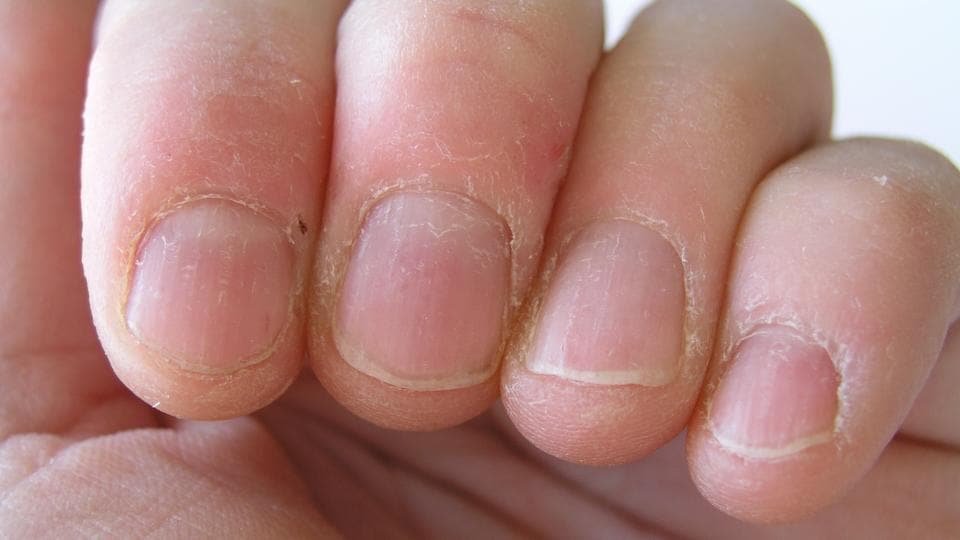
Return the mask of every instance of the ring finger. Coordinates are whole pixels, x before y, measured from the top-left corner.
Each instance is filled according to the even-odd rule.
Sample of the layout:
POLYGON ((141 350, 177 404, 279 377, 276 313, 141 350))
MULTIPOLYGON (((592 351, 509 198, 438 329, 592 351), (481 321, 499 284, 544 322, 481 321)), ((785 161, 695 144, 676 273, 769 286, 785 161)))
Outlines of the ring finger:
POLYGON ((593 82, 569 177, 559 198, 547 240, 544 271, 508 357, 501 391, 506 409, 521 432, 544 451, 575 461, 607 464, 638 459, 672 438, 683 428, 696 401, 711 348, 737 225, 753 187, 772 167, 828 133, 832 100, 829 62, 820 35, 805 16, 786 2, 742 0, 731 2, 674 1, 657 3, 641 14, 619 46, 603 61, 593 82))

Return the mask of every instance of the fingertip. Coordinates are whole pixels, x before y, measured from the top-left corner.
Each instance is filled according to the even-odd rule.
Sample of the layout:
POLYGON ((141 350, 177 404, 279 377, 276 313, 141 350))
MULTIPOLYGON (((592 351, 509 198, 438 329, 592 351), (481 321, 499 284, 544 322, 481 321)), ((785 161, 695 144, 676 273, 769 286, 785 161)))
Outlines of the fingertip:
POLYGON ((361 418, 384 428, 407 431, 433 431, 457 425, 479 415, 495 401, 498 395, 497 374, 482 383, 453 389, 424 391, 392 385, 358 370, 340 358, 311 354, 313 370, 328 392, 343 406, 361 418))
POLYGON ((103 347, 118 377, 148 404, 174 416, 199 419, 227 418, 255 411, 280 395, 300 371, 305 351, 305 292, 317 233, 322 190, 329 159, 329 134, 333 113, 333 62, 335 28, 342 2, 290 2, 235 5, 222 0, 178 1, 157 2, 106 2, 88 78, 82 172, 83 261, 92 312, 103 347))
POLYGON ((717 369, 719 373, 705 387, 698 410, 692 418, 687 439, 687 460, 692 479, 704 497, 719 509, 741 520, 759 523, 779 523, 797 521, 832 503, 866 470, 870 462, 862 447, 851 453, 844 435, 839 403, 841 382, 834 361, 824 348, 787 327, 768 325, 755 329, 733 347, 730 360, 717 369))
MULTIPOLYGON (((116 374, 132 391, 151 406, 175 417, 198 419, 223 419, 246 414, 266 405, 280 395, 300 370, 304 349, 304 312, 301 292, 307 277, 306 255, 309 242, 290 224, 282 224, 277 216, 252 209, 249 203, 219 196, 195 198, 160 210, 134 238, 134 246, 114 252, 121 278, 92 288, 91 303, 101 341, 116 374)), ((93 251, 85 258, 88 280, 104 279, 102 260, 93 251)))
POLYGON ((344 405, 369 421, 392 428, 414 430, 435 429, 461 422, 483 411, 495 400, 499 387, 499 366, 510 327, 534 275, 553 198, 564 172, 590 74, 601 52, 599 4, 576 1, 529 5, 355 1, 345 15, 338 35, 337 109, 334 156, 321 241, 314 274, 310 328, 312 364, 319 381, 344 405))
POLYGON ((839 499, 854 481, 868 469, 872 461, 864 458, 858 467, 851 467, 851 463, 838 452, 838 442, 834 440, 790 454, 771 457, 754 455, 746 456, 724 444, 711 432, 704 418, 696 418, 690 425, 687 440, 687 462, 691 477, 698 490, 709 502, 722 511, 743 521, 766 524, 795 522, 811 515, 839 499))
POLYGON ((558 458, 585 465, 607 466, 627 463, 641 459, 672 439, 682 429, 693 403, 685 394, 678 395, 677 386, 643 387, 635 385, 599 385, 566 380, 553 376, 534 373, 508 361, 503 379, 501 394, 506 412, 519 432, 539 449, 558 458))
POLYGON ((840 499, 868 472, 900 428, 944 347, 955 314, 959 284, 955 259, 960 210, 955 170, 926 148, 900 142, 863 139, 830 144, 808 151, 771 173, 754 195, 740 229, 714 361, 686 442, 689 466, 696 485, 708 500, 732 516, 759 522, 796 521, 840 499))
POLYGON ((143 344, 185 370, 211 374, 231 373, 269 358, 292 322, 296 287, 296 246, 290 234, 267 217, 242 204, 219 198, 208 198, 178 206, 162 213, 143 235, 130 268, 128 295, 123 309, 127 328, 143 344))

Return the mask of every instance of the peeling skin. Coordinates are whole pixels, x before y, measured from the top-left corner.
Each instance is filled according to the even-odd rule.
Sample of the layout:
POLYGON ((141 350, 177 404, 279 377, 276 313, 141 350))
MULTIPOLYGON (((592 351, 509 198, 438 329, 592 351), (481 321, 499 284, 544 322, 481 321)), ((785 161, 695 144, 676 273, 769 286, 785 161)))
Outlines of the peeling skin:
POLYGON ((888 183, 890 178, 886 175, 874 175, 876 176, 872 176, 872 179, 880 185, 885 187, 888 183))
MULTIPOLYGON (((784 326, 827 351, 838 374, 837 412, 829 442, 823 433, 797 443, 793 450, 805 453, 823 451, 839 460, 873 459, 895 432, 927 374, 916 363, 929 362, 940 352, 947 330, 940 321, 955 320, 957 291, 955 237, 944 234, 956 226, 953 209, 943 207, 956 197, 945 196, 945 189, 956 190, 956 184, 936 184, 934 179, 951 177, 942 171, 920 170, 908 163, 916 161, 915 151, 929 152, 912 145, 873 140, 851 140, 817 150, 771 176, 755 193, 755 211, 742 227, 728 301, 729 313, 719 334, 714 372, 703 395, 712 396, 740 340, 766 325, 784 326), (926 276, 911 269, 918 259, 936 270, 926 276), (795 223, 818 223, 823 227, 796 229, 795 223)), ((759 460, 785 457, 767 449, 735 448, 736 453, 759 460)), ((713 434, 721 444, 732 445, 713 434)))
MULTIPOLYGON (((823 348, 833 361, 838 376, 837 401, 838 408, 830 440, 840 448, 845 444, 845 425, 850 414, 847 404, 848 400, 846 396, 850 382, 845 376, 846 366, 855 361, 853 353, 849 347, 827 337, 826 333, 816 330, 800 319, 789 305, 778 304, 774 309, 767 301, 757 298, 754 305, 744 306, 751 316, 736 324, 735 328, 720 332, 716 355, 718 359, 716 369, 719 374, 724 372, 733 358, 733 353, 742 341, 766 327, 778 326, 790 329, 810 342, 823 348), (729 330, 741 338, 734 340, 729 339, 729 330)), ((704 411, 710 410, 720 376, 715 376, 708 380, 704 411)), ((771 453, 771 449, 756 449, 757 458, 760 454, 771 453)), ((809 443, 798 451, 824 441, 809 443)))
MULTIPOLYGON (((337 386, 347 371, 360 375, 347 361, 340 372, 330 368, 346 349, 340 316, 334 314, 345 280, 344 275, 363 222, 373 206, 395 193, 435 191, 468 197, 485 205, 505 223, 509 261, 503 327, 495 364, 536 274, 552 201, 569 162, 569 152, 590 73, 600 53, 601 31, 598 5, 578 4, 557 11, 553 5, 505 5, 463 15, 463 2, 399 2, 389 14, 354 3, 340 22, 340 36, 363 35, 373 39, 343 40, 337 51, 338 83, 334 159, 315 271, 310 347, 314 368, 327 387, 337 386), (548 50, 548 56, 511 32, 490 29, 506 19, 548 50), (461 45, 454 49, 443 45, 446 36, 454 36, 461 45), (578 40, 570 40, 568 29, 576 25, 578 40), (550 17, 551 24, 542 24, 541 14, 550 17), (376 25, 380 31, 370 34, 369 25, 376 25)), ((480 395, 474 390, 445 393, 397 392, 397 387, 366 377, 359 379, 370 392, 343 393, 342 402, 368 417, 381 418, 397 403, 440 401, 454 409, 463 408, 465 396, 480 395)), ((497 380, 486 365, 482 376, 483 400, 494 399, 497 380)), ((424 420, 448 413, 425 410, 424 420)), ((409 379, 398 384, 414 386, 409 379)))
MULTIPOLYGON (((504 221, 510 260, 515 262, 510 267, 509 308, 505 316, 506 324, 515 317, 518 309, 523 303, 527 292, 524 285, 536 269, 536 255, 540 253, 543 240, 542 232, 535 237, 529 234, 528 228, 520 224, 528 220, 532 205, 519 187, 513 187, 511 193, 503 199, 509 202, 494 206, 493 210, 504 221)), ((317 284, 327 293, 314 297, 313 320, 323 320, 325 314, 332 313, 345 272, 346 262, 353 251, 357 236, 353 236, 335 244, 323 242, 322 247, 333 251, 330 256, 317 258, 317 284)), ((397 193, 438 192, 461 197, 465 195, 436 188, 437 180, 425 173, 411 178, 397 178, 379 185, 359 207, 354 223, 362 224, 370 211, 384 200, 397 193)), ((469 177, 464 180, 466 187, 466 198, 478 200, 469 177)), ((320 238, 328 238, 330 222, 324 220, 324 229, 320 238)), ((314 337, 321 343, 326 341, 324 332, 317 332, 314 337)))
POLYGON ((159 403, 166 413, 201 418, 246 414, 268 403, 286 387, 303 360, 303 297, 310 257, 306 256, 314 242, 329 160, 334 97, 333 70, 334 37, 341 6, 327 2, 265 2, 240 11, 209 2, 149 3, 109 2, 100 22, 97 46, 90 64, 85 105, 81 198, 83 209, 83 257, 93 316, 102 345, 118 377, 147 403, 159 403), (182 368, 138 340, 128 330, 124 316, 135 255, 145 233, 163 213, 183 204, 201 204, 205 197, 228 199, 272 220, 293 244, 296 259, 295 282, 291 289, 293 322, 284 327, 270 358, 232 373, 205 373, 182 368), (143 25, 166 28, 162 36, 142 34, 143 25), (306 236, 298 232, 298 214, 310 229, 306 236))
POLYGON ((422 5, 402 3, 389 19, 360 5, 349 9, 341 24, 342 31, 361 31, 374 20, 385 28, 374 39, 340 48, 337 55, 344 64, 338 106, 338 156, 346 167, 333 170, 332 182, 351 186, 344 191, 345 200, 329 201, 332 219, 349 226, 324 230, 322 248, 331 254, 318 271, 318 282, 325 286, 316 314, 321 320, 330 311, 340 279, 338 268, 343 266, 359 224, 371 206, 390 192, 433 189, 457 192, 485 202, 509 224, 512 265, 510 304, 514 310, 521 304, 535 270, 544 228, 557 181, 566 169, 576 118, 585 79, 571 84, 567 77, 593 65, 594 55, 578 49, 576 55, 543 55, 542 44, 555 42, 557 36, 528 35, 525 20, 554 10, 527 6, 478 10, 464 8, 461 3, 451 2, 431 6, 431 16, 438 19, 429 36, 410 35, 423 29, 411 19, 422 17, 422 5), (458 40, 471 44, 455 51, 431 46, 446 32, 459 36, 458 40), (369 92, 369 88, 390 88, 391 92, 369 92), (564 65, 552 65, 551 58, 563 59, 564 65), (545 69, 526 69, 531 64, 545 69), (505 30, 525 29, 520 33, 505 30))

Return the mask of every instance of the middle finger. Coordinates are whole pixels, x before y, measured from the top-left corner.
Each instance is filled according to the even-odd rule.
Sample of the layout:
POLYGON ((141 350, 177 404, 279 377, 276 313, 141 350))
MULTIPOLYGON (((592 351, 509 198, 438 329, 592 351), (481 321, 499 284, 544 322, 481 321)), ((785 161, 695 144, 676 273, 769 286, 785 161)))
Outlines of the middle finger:
POLYGON ((513 315, 533 276, 558 182, 564 173, 589 75, 600 53, 602 37, 601 3, 576 0, 533 2, 409 2, 405 0, 357 0, 341 21, 337 65, 338 87, 332 168, 316 270, 311 327, 311 353, 314 370, 332 395, 360 416, 389 427, 427 429, 458 423, 484 410, 497 395, 499 360, 513 315))

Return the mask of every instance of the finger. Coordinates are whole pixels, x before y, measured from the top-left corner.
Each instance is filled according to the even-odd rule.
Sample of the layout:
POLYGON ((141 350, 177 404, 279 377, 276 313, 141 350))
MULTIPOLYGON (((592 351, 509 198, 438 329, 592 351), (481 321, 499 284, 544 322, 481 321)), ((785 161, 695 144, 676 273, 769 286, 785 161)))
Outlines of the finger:
POLYGON ((827 133, 831 110, 830 66, 820 36, 806 17, 786 3, 747 0, 721 3, 686 1, 656 3, 640 15, 621 44, 604 60, 594 79, 569 178, 555 208, 544 259, 544 270, 506 364, 502 390, 505 407, 520 431, 543 451, 574 461, 607 464, 637 459, 674 437, 683 428, 694 405, 711 348, 736 227, 752 186, 773 166, 827 133))
POLYGON ((78 203, 81 119, 85 70, 90 51, 91 31, 96 11, 96 1, 27 2, 0 0, 0 113, 0 269, 0 400, 0 441, 16 433, 61 432, 78 429, 98 432, 143 421, 134 413, 99 419, 94 427, 82 417, 92 406, 109 402, 120 389, 104 364, 89 315, 80 261, 80 221, 78 203))
POLYGON ((922 391, 913 404, 911 411, 901 428, 901 433, 909 437, 952 447, 960 452, 960 424, 957 420, 957 411, 960 411, 960 394, 956 390, 960 380, 960 325, 955 323, 947 336, 941 354, 922 391))
POLYGON ((733 518, 712 507, 698 492, 688 474, 682 436, 643 460, 611 468, 585 467, 552 459, 533 449, 524 447, 525 454, 565 481, 581 487, 584 492, 594 494, 603 502, 628 514, 636 520, 657 523, 667 537, 700 538, 803 540, 814 538, 950 538, 953 531, 960 530, 960 517, 955 510, 960 476, 960 460, 957 455, 928 446, 895 441, 885 450, 877 463, 854 489, 836 504, 802 522, 776 525, 747 523, 733 518))
POLYGON ((722 509, 741 518, 762 521, 794 519, 832 502, 868 470, 904 419, 942 349, 949 325, 957 319, 960 295, 960 175, 947 160, 919 145, 877 140, 854 140, 818 148, 783 166, 765 180, 752 199, 738 241, 727 304, 711 374, 688 438, 688 457, 693 478, 706 497, 722 509))
POLYGON ((84 266, 90 288, 92 310, 103 345, 118 376, 145 401, 173 415, 203 418, 226 417, 255 410, 279 395, 297 373, 303 352, 303 288, 317 223, 322 183, 326 170, 333 99, 332 56, 340 3, 299 0, 240 4, 223 0, 107 2, 98 31, 98 44, 91 66, 83 163, 84 266))
POLYGON ((533 275, 557 183, 564 173, 588 78, 602 46, 600 2, 418 2, 360 0, 353 4, 341 24, 337 64, 338 95, 333 168, 315 277, 311 348, 314 371, 331 393, 354 412, 383 425, 423 430, 457 423, 482 411, 497 395, 496 373, 507 329, 533 275))
MULTIPOLYGON (((294 387, 278 403, 259 414, 270 422, 281 441, 285 442, 296 464, 310 477, 318 478, 315 496, 323 514, 340 518, 333 523, 349 537, 358 536, 354 529, 364 524, 356 515, 359 505, 370 507, 361 500, 346 509, 340 493, 351 499, 350 486, 331 490, 329 479, 345 475, 369 497, 373 497, 390 515, 403 517, 403 525, 418 531, 450 526, 453 517, 461 518, 460 525, 476 519, 478 538, 501 538, 505 535, 482 527, 492 519, 527 538, 661 538, 646 526, 600 504, 575 484, 569 484, 545 473, 542 466, 518 453, 519 448, 509 442, 487 415, 455 428, 429 433, 402 433, 381 428, 357 419, 318 389, 315 380, 294 387), (436 486, 446 497, 425 490, 416 478, 436 486), (335 463, 338 471, 324 471, 327 461, 335 463)), ((437 538, 472 538, 474 534, 438 531, 437 538)))

